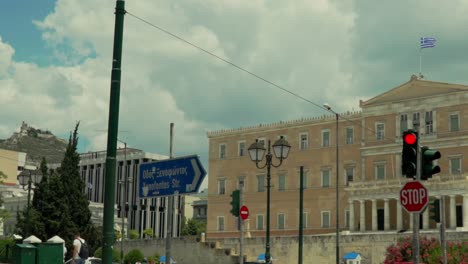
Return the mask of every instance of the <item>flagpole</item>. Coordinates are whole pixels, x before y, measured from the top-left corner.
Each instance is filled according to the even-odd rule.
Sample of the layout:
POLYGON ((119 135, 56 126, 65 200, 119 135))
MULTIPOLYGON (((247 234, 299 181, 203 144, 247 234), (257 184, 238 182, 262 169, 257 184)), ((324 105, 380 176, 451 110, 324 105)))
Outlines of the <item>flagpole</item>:
POLYGON ((419 57, 419 78, 422 78, 422 48, 420 48, 419 57))

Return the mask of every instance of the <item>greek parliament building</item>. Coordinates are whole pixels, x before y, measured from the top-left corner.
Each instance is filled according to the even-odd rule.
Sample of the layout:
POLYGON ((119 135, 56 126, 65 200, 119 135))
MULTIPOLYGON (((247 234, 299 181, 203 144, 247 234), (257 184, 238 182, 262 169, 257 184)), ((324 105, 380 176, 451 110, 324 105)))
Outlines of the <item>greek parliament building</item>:
MULTIPOLYGON (((167 201, 167 197, 157 198, 150 198, 140 199, 138 193, 139 179, 138 172, 138 168, 140 164, 154 161, 168 159, 167 156, 145 152, 141 150, 132 148, 118 148, 117 153, 116 186, 115 198, 116 210, 117 214, 116 225, 120 225, 122 215, 127 225, 124 229, 137 231, 142 239, 144 237, 143 232, 150 227, 153 231, 153 237, 162 238, 167 236, 167 214, 168 210, 167 201), (126 182, 125 177, 129 178, 126 182)), ((106 151, 91 152, 80 154, 80 173, 83 180, 86 184, 85 190, 89 201, 102 204, 104 201, 104 181, 105 171, 106 151)), ((182 196, 176 196, 174 203, 174 214, 172 227, 173 227, 172 233, 174 237, 178 237, 180 233, 181 222, 183 218, 184 199, 180 198, 182 196)))
MULTIPOLYGON (((468 86, 422 80, 413 75, 408 82, 365 101, 360 101, 361 112, 339 113, 337 132, 335 114, 318 117, 267 124, 261 124, 251 127, 208 132, 209 144, 209 172, 207 237, 211 239, 233 237, 238 237, 236 218, 230 214, 231 193, 243 183, 244 187, 243 204, 248 206, 250 213, 247 229, 252 237, 265 237, 266 219, 266 169, 257 169, 255 163, 250 160, 247 149, 257 139, 261 142, 274 142, 282 135, 291 145, 289 156, 279 168, 271 168, 271 236, 294 236, 298 234, 299 218, 299 168, 304 165, 304 234, 335 233, 337 210, 339 215, 339 227, 341 231, 352 233, 379 232, 397 232, 412 229, 412 218, 399 203, 399 191, 407 180, 401 173, 402 131, 413 128, 413 121, 420 121, 420 144, 440 151, 442 157, 437 161, 442 171, 423 184, 429 189, 430 202, 442 195, 446 195, 446 225, 449 230, 463 229, 468 230, 468 159, 464 159, 468 154, 468 86), (337 166, 338 170, 339 209, 336 210, 336 185, 337 166), (339 161, 336 165, 336 144, 338 144, 339 161)), ((422 230, 436 229, 436 224, 429 216, 429 209, 420 215, 422 230)), ((274 156, 273 163, 279 162, 274 156)))

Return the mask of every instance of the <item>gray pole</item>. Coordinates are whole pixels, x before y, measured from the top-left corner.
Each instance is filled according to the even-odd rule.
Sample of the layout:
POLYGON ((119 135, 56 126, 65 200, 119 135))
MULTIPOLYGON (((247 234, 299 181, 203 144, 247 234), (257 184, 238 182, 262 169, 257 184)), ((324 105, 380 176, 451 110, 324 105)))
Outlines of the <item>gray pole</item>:
MULTIPOLYGON (((240 248, 239 252, 240 258, 240 262, 238 263, 243 264, 244 262, 243 257, 243 253, 244 227, 244 220, 239 215, 238 220, 239 222, 240 220, 240 248)), ((242 182, 239 187, 240 188, 239 201, 239 210, 243 203, 243 182, 242 182)))
MULTIPOLYGON (((167 228, 166 245, 166 256, 165 254, 166 259, 165 264, 170 264, 171 262, 171 246, 172 232, 173 210, 173 205, 174 197, 173 195, 168 197, 167 224, 167 228)), ((170 123, 170 159, 173 159, 173 135, 174 123, 170 123)))
POLYGON ((124 143, 124 162, 122 167, 124 170, 124 179, 122 188, 123 190, 122 198, 121 213, 121 263, 123 264, 124 262, 124 253, 123 249, 124 237, 125 232, 124 231, 124 224, 126 209, 125 204, 126 206, 127 179, 128 179, 127 170, 126 166, 127 166, 126 156, 127 144, 126 142, 122 142, 124 143))
POLYGON ((446 238, 446 230, 445 205, 445 195, 443 195, 441 196, 440 207, 440 217, 441 221, 440 226, 440 237, 442 250, 443 256, 443 263, 446 264, 447 264, 447 257, 446 238))
MULTIPOLYGON (((419 250, 420 252, 419 243, 419 231, 420 217, 420 213, 413 213, 413 263, 415 264, 419 264, 419 250)), ((416 158, 417 162, 416 181, 420 181, 421 177, 421 151, 419 145, 419 140, 417 142, 417 156, 416 158)), ((412 124, 415 128, 419 138, 419 120, 418 120, 412 124)))
POLYGON ((338 134, 339 130, 338 125, 339 117, 338 113, 335 113, 336 119, 336 264, 340 264, 340 248, 339 221, 339 214, 340 210, 339 203, 339 146, 338 142, 339 138, 338 134))
POLYGON ((303 191, 304 193, 303 179, 304 175, 303 174, 303 166, 300 166, 300 189, 299 208, 299 228, 298 255, 298 264, 302 264, 303 252, 303 191))

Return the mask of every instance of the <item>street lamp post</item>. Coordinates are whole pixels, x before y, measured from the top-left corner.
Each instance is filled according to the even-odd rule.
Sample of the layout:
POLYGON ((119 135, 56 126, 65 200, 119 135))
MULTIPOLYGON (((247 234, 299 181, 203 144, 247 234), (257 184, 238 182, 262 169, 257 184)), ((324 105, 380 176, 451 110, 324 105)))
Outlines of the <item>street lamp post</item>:
POLYGON ((338 142, 339 138, 338 135, 339 133, 338 128, 339 114, 331 109, 331 108, 332 107, 327 104, 323 104, 324 108, 328 111, 329 111, 335 115, 336 123, 336 134, 335 132, 336 138, 335 142, 336 144, 336 181, 335 185, 336 189, 336 212, 335 210, 336 218, 336 263, 339 264, 340 262, 340 248, 339 220, 339 210, 340 212, 339 205, 339 149, 338 142))
POLYGON ((277 168, 282 164, 283 160, 287 158, 289 151, 291 147, 289 143, 281 136, 273 145, 273 151, 277 159, 279 159, 279 163, 277 165, 273 164, 272 160, 271 147, 270 148, 271 143, 268 139, 268 145, 265 164, 263 166, 259 166, 259 164, 263 159, 265 153, 265 149, 264 144, 260 143, 257 139, 248 149, 251 160, 255 163, 257 168, 260 169, 267 168, 267 203, 266 236, 266 240, 265 259, 266 263, 271 263, 270 244, 270 186, 271 177, 270 172, 272 166, 277 168))
POLYGON ((23 234, 27 237, 29 236, 30 220, 30 206, 32 183, 37 184, 41 181, 42 177, 42 173, 38 170, 33 171, 25 169, 26 170, 21 171, 17 178, 20 184, 23 188, 23 189, 27 186, 28 191, 27 202, 27 215, 26 220, 27 222, 25 228, 25 234, 23 234))

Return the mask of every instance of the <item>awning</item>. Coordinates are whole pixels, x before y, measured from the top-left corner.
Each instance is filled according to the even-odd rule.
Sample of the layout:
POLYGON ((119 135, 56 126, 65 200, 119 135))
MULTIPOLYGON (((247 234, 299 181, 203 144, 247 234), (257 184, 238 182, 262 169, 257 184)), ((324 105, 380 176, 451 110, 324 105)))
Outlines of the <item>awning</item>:
POLYGON ((343 258, 345 260, 356 260, 360 255, 359 253, 355 252, 349 252, 345 254, 343 258))

